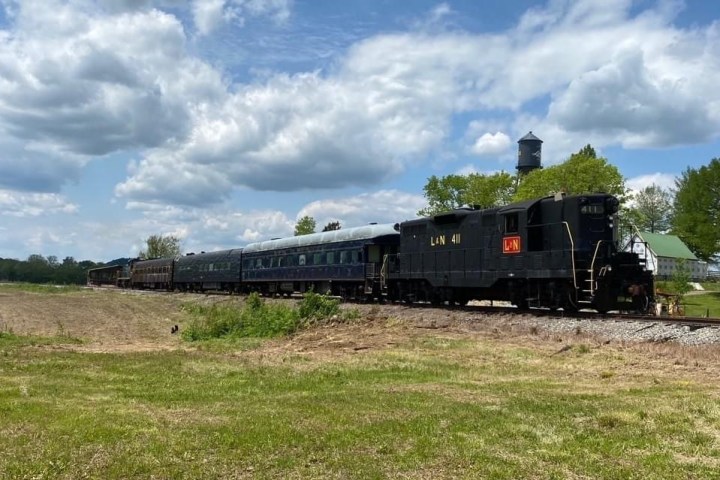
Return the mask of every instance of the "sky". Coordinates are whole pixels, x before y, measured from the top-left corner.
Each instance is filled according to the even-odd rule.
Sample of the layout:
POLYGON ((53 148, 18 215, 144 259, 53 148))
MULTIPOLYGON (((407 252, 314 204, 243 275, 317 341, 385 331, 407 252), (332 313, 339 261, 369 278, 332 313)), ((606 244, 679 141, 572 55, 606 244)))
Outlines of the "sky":
POLYGON ((0 0, 0 257, 24 259, 31 254, 103 261, 136 255, 150 234, 179 236, 184 253, 234 248, 256 241, 292 235, 296 221, 306 214, 315 218, 319 227, 337 219, 346 227, 409 220, 424 206, 423 187, 432 174, 515 172, 518 139, 530 131, 543 140, 543 166, 558 164, 588 143, 619 170, 632 190, 655 184, 669 189, 687 168, 699 168, 720 155, 720 1, 668 0, 447 0, 0 0))

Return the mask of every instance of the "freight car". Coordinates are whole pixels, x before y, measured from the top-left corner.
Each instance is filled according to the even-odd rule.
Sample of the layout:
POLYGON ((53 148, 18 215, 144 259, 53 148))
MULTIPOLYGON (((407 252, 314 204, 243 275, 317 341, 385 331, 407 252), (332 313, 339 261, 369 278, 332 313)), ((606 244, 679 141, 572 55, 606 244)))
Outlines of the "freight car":
POLYGON ((506 300, 523 309, 530 307, 562 308, 569 311, 590 307, 600 312, 619 309, 648 310, 652 301, 653 277, 636 254, 617 251, 617 214, 620 204, 615 197, 605 194, 569 196, 559 194, 489 209, 460 209, 434 216, 399 223, 400 241, 399 252, 386 258, 388 294, 390 298, 410 302, 418 300, 439 303, 445 302, 463 304, 471 300, 506 300))

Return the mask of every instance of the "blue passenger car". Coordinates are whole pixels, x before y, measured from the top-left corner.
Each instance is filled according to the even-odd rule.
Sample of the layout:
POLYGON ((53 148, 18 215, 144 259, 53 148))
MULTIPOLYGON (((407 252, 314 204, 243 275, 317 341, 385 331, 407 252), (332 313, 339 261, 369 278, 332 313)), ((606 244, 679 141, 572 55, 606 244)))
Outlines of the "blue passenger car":
POLYGON ((294 292, 304 292, 311 289, 319 293, 327 293, 345 298, 380 298, 385 288, 384 263, 387 255, 398 253, 399 233, 392 224, 364 226, 254 243, 246 246, 243 252, 242 278, 245 288, 265 294, 290 294, 294 292))
POLYGON ((194 254, 188 254, 176 260, 173 279, 174 288, 183 291, 201 291, 211 290, 233 292, 239 292, 241 288, 241 261, 242 249, 232 249, 220 251, 194 254))

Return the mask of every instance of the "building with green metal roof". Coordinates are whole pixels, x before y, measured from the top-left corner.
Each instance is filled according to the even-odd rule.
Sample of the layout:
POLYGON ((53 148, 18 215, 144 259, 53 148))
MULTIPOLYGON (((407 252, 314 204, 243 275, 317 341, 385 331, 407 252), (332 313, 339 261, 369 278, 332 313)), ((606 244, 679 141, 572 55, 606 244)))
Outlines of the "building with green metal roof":
POLYGON ((684 261, 692 280, 700 281, 707 279, 707 263, 698 259, 682 241, 681 239, 674 235, 660 234, 638 231, 631 238, 624 250, 638 253, 641 259, 645 259, 647 269, 653 271, 655 276, 664 279, 670 278, 674 273, 680 261, 684 261))

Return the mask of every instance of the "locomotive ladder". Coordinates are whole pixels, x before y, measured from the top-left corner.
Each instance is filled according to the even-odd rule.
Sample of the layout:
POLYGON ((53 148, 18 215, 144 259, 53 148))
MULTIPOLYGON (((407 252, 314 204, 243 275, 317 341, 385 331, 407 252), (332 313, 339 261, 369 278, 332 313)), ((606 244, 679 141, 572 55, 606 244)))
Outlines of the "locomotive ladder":
MULTIPOLYGON (((587 271, 590 277, 585 280, 589 284, 585 290, 584 288, 583 292, 588 294, 593 295, 597 289, 597 280, 595 277, 595 264, 599 251, 600 247, 604 240, 600 240, 597 242, 590 268, 587 271)), ((607 273, 608 265, 601 267, 598 273, 597 278, 603 277, 607 273)))

